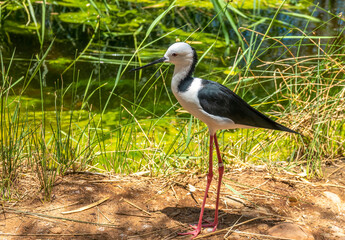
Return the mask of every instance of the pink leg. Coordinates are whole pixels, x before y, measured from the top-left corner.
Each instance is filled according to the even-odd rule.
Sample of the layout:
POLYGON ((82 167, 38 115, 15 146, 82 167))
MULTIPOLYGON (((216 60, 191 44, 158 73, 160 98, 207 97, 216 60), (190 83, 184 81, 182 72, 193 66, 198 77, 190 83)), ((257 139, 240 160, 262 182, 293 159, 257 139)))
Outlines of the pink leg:
MULTIPOLYGON (((200 233, 202 226, 202 221, 206 200, 208 193, 209 188, 212 180, 213 174, 213 150, 213 142, 214 136, 212 135, 210 135, 209 157, 209 171, 207 177, 207 184, 203 201, 200 214, 198 223, 197 227, 194 227, 194 231, 189 232, 185 233, 179 233, 179 235, 193 235, 192 238, 194 238, 200 233)), ((218 204, 217 207, 218 209, 218 204)))
POLYGON ((219 204, 220 190, 221 186, 222 178, 224 171, 224 165, 221 156, 217 139, 216 134, 214 136, 214 141, 215 143, 218 160, 218 165, 219 179, 217 188, 217 192, 216 205, 214 222, 206 225, 203 225, 203 227, 213 227, 213 231, 215 231, 217 227, 218 223, 218 210, 219 204))
POLYGON ((214 214, 214 221, 213 223, 209 222, 209 224, 203 224, 202 227, 213 227, 213 232, 217 229, 218 223, 218 213, 219 199, 220 187, 221 187, 224 170, 224 166, 221 155, 220 154, 217 137, 215 133, 214 135, 214 143, 216 146, 217 155, 218 159, 218 169, 219 177, 217 191, 216 210, 214 214))

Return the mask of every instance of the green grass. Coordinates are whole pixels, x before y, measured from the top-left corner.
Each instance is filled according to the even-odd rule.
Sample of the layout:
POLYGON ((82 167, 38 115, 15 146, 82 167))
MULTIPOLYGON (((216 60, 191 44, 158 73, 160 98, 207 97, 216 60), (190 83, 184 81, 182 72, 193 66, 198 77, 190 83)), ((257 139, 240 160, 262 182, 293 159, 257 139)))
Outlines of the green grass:
MULTIPOLYGON (((92 0, 92 6, 101 16, 97 21, 83 26, 91 32, 83 48, 76 52, 74 59, 68 59, 54 69, 58 69, 59 77, 54 83, 54 87, 46 87, 44 67, 47 63, 58 65, 61 56, 54 56, 54 47, 62 40, 49 37, 54 29, 41 26, 39 19, 44 23, 47 19, 47 6, 44 0, 40 6, 42 15, 35 16, 34 5, 29 3, 25 12, 39 31, 35 32, 41 51, 31 59, 25 59, 29 64, 25 73, 18 77, 12 65, 25 60, 16 58, 16 53, 5 59, 0 55, 1 77, 0 130, 1 178, 0 187, 3 199, 12 199, 20 176, 28 172, 35 175, 40 184, 45 201, 50 199, 56 179, 71 171, 91 171, 128 174, 141 171, 149 171, 151 175, 171 175, 188 171, 192 169, 200 173, 207 171, 208 132, 206 126, 198 120, 193 118, 180 107, 169 89, 172 68, 165 65, 153 67, 143 73, 127 74, 132 65, 144 64, 150 56, 158 57, 163 54, 170 41, 178 34, 182 40, 192 40, 200 58, 197 69, 203 77, 225 84, 255 107, 281 123, 301 133, 304 136, 259 129, 244 129, 218 132, 218 136, 224 161, 230 167, 234 164, 249 166, 253 164, 265 164, 272 169, 281 167, 281 162, 285 161, 284 170, 305 172, 308 177, 323 177, 322 163, 344 157, 345 142, 344 111, 345 107, 344 86, 344 41, 339 36, 344 33, 345 25, 337 36, 317 36, 305 29, 291 28, 290 32, 270 37, 270 27, 278 25, 289 26, 277 18, 285 6, 285 1, 280 1, 272 18, 259 18, 259 11, 262 6, 255 5, 252 13, 239 9, 234 5, 215 0, 212 4, 214 16, 199 29, 190 27, 188 32, 187 15, 181 28, 161 26, 165 20, 185 13, 175 6, 179 1, 170 3, 164 9, 160 9, 151 23, 137 28, 134 32, 122 33, 133 36, 134 49, 109 46, 104 51, 105 38, 114 33, 110 22, 101 20, 118 12, 118 6, 106 6, 92 0), (101 74, 105 63, 116 67, 110 79, 104 79, 101 74), (84 63, 94 64, 88 76, 82 79, 84 63), (229 26, 236 33, 238 45, 226 34, 229 26), (318 50, 309 55, 301 55, 301 48, 311 47, 318 50), (39 83, 39 97, 30 96, 34 83, 39 83), (218 19, 220 25, 212 32, 208 32, 213 19, 218 19), (257 20, 267 24, 266 32, 259 32, 257 20), (273 60, 265 60, 265 56, 279 51, 280 56, 273 60), (246 27, 241 27, 237 20, 239 16, 249 21, 246 27), (295 43, 285 45, 284 40, 295 38, 295 43), (166 29, 159 36, 158 29, 166 29), (245 33, 251 37, 244 38, 245 33)), ((14 7, 25 8, 21 5, 5 1, 2 6, 2 20, 9 18, 15 12, 14 7)), ((307 23, 318 22, 311 16, 301 13, 298 17, 307 19, 307 23)), ((331 19, 317 26, 324 27, 339 16, 331 15, 331 19)))
POLYGON ((1 167, 1 182, 0 189, 4 198, 8 198, 12 195, 11 193, 14 181, 18 176, 23 167, 22 160, 26 158, 26 154, 25 149, 28 137, 32 131, 30 129, 31 125, 27 120, 28 116, 25 112, 19 98, 13 99, 9 97, 12 87, 22 81, 22 77, 14 82, 12 80, 8 74, 8 72, 11 67, 12 61, 5 67, 1 53, 0 53, 2 80, 2 84, 0 92, 0 97, 1 101, 0 106, 0 132, 1 140, 0 145, 1 167))

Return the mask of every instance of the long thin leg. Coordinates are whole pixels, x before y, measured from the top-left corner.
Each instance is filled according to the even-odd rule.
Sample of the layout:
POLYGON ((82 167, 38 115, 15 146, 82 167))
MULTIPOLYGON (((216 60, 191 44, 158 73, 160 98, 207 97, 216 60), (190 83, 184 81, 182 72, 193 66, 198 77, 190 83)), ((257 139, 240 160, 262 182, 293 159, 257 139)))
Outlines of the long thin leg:
POLYGON ((215 231, 217 227, 218 223, 218 210, 220 194, 221 185, 222 181, 222 177, 224 172, 224 165, 221 156, 220 152, 217 138, 215 133, 214 138, 216 149, 218 161, 218 167, 219 177, 217 189, 217 194, 216 205, 214 223, 214 227, 213 231, 215 231))
POLYGON ((203 215, 207 197, 210 185, 212 180, 213 174, 213 145, 214 135, 210 135, 209 157, 209 171, 207 177, 207 183, 204 197, 202 205, 198 223, 197 227, 193 231, 185 233, 179 233, 179 235, 193 235, 192 238, 196 237, 200 232, 202 227, 203 215))
POLYGON ((223 173, 224 173, 224 165, 221 156, 217 138, 215 133, 214 136, 214 141, 216 149, 218 161, 218 167, 219 177, 217 189, 216 207, 215 212, 214 222, 212 223, 202 225, 202 227, 213 227, 213 231, 215 231, 217 227, 218 223, 218 209, 219 205, 220 191, 223 173))

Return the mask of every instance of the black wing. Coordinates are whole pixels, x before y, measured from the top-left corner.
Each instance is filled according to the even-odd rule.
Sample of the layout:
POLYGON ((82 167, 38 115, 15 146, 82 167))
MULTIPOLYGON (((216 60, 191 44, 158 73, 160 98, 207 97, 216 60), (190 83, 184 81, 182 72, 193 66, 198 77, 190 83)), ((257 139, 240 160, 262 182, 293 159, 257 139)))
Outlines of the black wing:
POLYGON ((198 92, 198 96, 200 103, 201 107, 208 113, 214 115, 228 118, 232 120, 235 124, 239 124, 253 127, 271 129, 285 131, 293 133, 298 133, 272 120, 246 103, 246 102, 228 88, 218 83, 206 80, 202 80, 203 88, 198 92))

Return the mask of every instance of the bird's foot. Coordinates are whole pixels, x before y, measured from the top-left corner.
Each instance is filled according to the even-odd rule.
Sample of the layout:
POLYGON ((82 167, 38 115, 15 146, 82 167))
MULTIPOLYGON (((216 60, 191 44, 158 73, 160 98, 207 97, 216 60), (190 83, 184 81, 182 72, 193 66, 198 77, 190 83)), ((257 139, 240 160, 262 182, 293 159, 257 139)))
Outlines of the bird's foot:
POLYGON ((208 224, 202 224, 200 227, 200 228, 196 225, 191 225, 189 226, 195 230, 193 231, 192 231, 185 233, 178 233, 178 235, 193 235, 191 239, 195 238, 201 231, 201 228, 206 228, 213 227, 212 232, 214 232, 217 228, 218 223, 214 222, 209 222, 211 221, 203 220, 208 224))
POLYGON ((208 228, 212 227, 213 228, 212 232, 214 232, 217 228, 218 223, 214 222, 210 222, 206 220, 203 221, 207 222, 207 224, 203 224, 202 227, 204 228, 208 228))
POLYGON ((184 233, 178 233, 178 235, 192 235, 192 238, 191 239, 195 238, 200 233, 201 229, 202 228, 198 228, 196 227, 191 225, 192 228, 194 228, 194 231, 192 231, 184 233))

